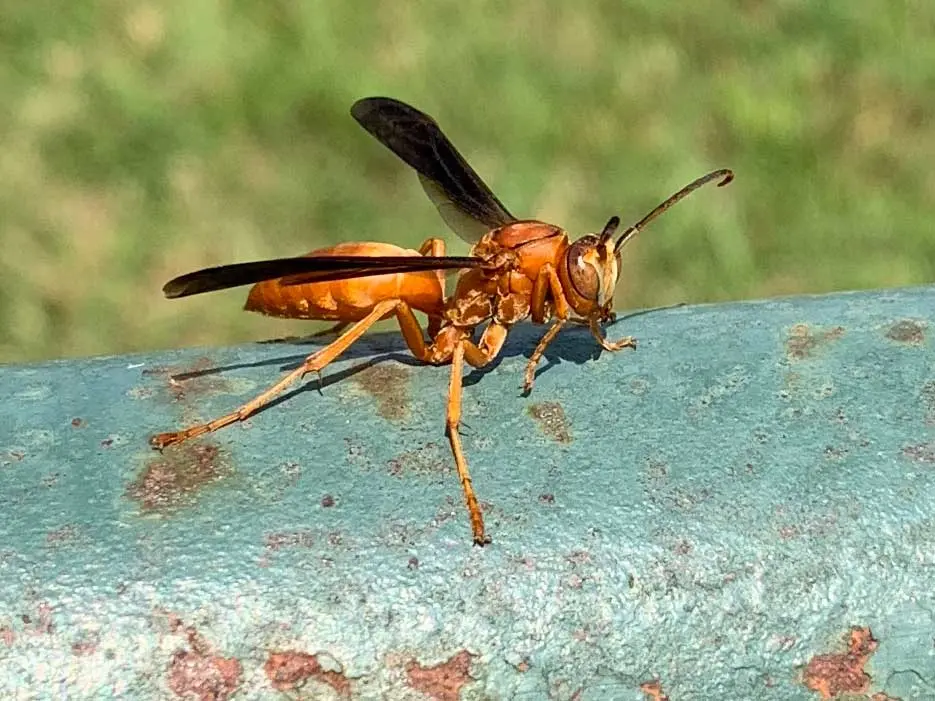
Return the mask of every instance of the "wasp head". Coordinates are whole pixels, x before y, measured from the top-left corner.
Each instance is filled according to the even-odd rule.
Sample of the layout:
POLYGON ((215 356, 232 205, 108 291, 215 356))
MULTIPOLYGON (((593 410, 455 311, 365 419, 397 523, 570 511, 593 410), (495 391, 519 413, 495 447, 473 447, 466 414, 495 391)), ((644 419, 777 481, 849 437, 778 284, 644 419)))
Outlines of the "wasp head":
POLYGON ((620 271, 620 257, 612 237, 619 223, 619 218, 615 216, 610 219, 600 235, 592 234, 586 235, 573 242, 566 250, 563 264, 559 272, 563 287, 570 305, 576 314, 586 318, 598 317, 604 319, 612 315, 613 297, 620 271))

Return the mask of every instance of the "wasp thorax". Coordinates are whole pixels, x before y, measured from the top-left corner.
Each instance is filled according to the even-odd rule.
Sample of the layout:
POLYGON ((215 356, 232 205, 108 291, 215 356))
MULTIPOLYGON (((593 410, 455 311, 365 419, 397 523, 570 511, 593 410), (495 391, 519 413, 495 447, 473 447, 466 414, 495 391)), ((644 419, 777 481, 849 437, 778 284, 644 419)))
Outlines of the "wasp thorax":
POLYGON ((593 306, 603 307, 611 302, 619 270, 617 257, 613 249, 613 241, 594 235, 586 235, 570 245, 566 253, 567 276, 575 294, 593 306))

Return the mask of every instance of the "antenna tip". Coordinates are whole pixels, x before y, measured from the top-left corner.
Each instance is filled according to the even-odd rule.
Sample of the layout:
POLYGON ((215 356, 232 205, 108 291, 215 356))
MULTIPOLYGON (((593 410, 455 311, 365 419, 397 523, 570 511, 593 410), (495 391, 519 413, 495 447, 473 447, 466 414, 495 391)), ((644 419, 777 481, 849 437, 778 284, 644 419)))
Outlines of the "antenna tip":
POLYGON ((610 218, 600 234, 600 240, 605 241, 611 238, 618 227, 620 223, 620 218, 615 215, 610 218))

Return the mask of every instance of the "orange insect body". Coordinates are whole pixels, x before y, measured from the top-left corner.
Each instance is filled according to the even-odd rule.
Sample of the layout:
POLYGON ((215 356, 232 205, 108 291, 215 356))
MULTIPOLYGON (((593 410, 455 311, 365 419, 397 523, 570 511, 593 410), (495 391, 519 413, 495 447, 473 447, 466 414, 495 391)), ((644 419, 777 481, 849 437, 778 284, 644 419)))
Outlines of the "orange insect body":
MULTIPOLYGON (((377 275, 362 279, 353 278, 323 282, 284 284, 283 278, 259 282, 251 288, 244 309, 276 317, 321 320, 359 321, 370 313, 378 302, 390 299, 401 299, 411 307, 432 316, 440 316, 444 305, 444 278, 440 271, 430 271, 377 275)), ((421 252, 386 243, 368 242, 345 242, 326 248, 314 250, 308 253, 308 257, 347 256, 420 256, 421 252)))
POLYGON ((614 351, 637 346, 632 336, 608 342, 600 325, 613 319, 613 293, 620 274, 620 248, 645 225, 701 185, 719 178, 724 186, 734 175, 726 169, 711 172, 681 189, 614 240, 620 218, 612 217, 599 234, 589 234, 572 241, 561 227, 534 220, 516 220, 464 160, 430 117, 403 103, 387 98, 368 98, 355 103, 351 114, 375 137, 417 171, 421 184, 447 224, 473 246, 469 257, 445 257, 443 240, 429 238, 418 251, 383 243, 364 242, 344 243, 296 257, 208 268, 175 278, 164 287, 167 296, 178 297, 254 283, 244 308, 277 317, 338 321, 335 331, 354 324, 271 387, 231 413, 186 429, 152 436, 151 443, 160 448, 208 433, 249 417, 306 374, 320 372, 359 339, 375 322, 395 315, 406 344, 417 361, 434 364, 451 363, 445 428, 470 517, 474 543, 487 543, 480 505, 474 492, 459 433, 464 366, 485 367, 499 355, 511 326, 530 317, 537 324, 553 320, 530 356, 525 369, 523 387, 528 392, 533 386, 536 368, 549 344, 567 323, 585 324, 603 350, 614 351), (461 269, 453 294, 446 299, 443 270, 461 269), (412 310, 424 311, 430 319, 424 330, 412 310))

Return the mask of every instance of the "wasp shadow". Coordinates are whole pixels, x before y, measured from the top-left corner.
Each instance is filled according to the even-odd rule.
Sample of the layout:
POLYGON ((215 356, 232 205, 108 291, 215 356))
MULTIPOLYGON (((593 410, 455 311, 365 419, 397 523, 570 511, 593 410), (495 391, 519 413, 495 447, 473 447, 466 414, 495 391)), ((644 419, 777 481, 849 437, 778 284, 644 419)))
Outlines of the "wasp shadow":
MULTIPOLYGON (((368 359, 365 363, 355 365, 324 377, 285 393, 272 402, 269 407, 308 389, 321 390, 378 364, 391 360, 412 367, 425 365, 410 354, 402 336, 393 332, 382 332, 364 336, 344 352, 339 358, 346 360, 368 359)), ((276 366, 284 373, 299 367, 312 354, 326 347, 338 335, 319 332, 305 337, 291 337, 261 341, 257 345, 313 346, 306 352, 253 361, 227 364, 173 374, 173 380, 182 381, 243 369, 276 366)), ((598 358, 603 351, 586 327, 571 325, 564 329, 546 349, 535 374, 536 378, 565 362, 580 365, 598 358)), ((501 351, 491 363, 481 368, 472 368, 464 379, 464 386, 472 386, 481 380, 487 373, 497 369, 506 358, 523 357, 529 359, 548 326, 523 323, 513 327, 501 351)), ((642 310, 619 316, 616 321, 606 325, 605 330, 612 328, 615 323, 642 315, 683 305, 679 304, 642 310)))

